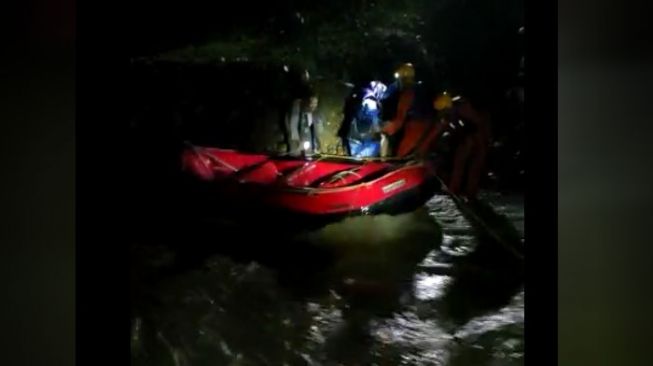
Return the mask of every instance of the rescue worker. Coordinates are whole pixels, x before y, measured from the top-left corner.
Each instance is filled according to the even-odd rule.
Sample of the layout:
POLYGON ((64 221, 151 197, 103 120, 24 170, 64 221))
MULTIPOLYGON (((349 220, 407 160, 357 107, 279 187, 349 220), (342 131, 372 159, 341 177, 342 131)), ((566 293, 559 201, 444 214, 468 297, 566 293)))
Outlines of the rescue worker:
POLYGON ((357 157, 379 157, 381 150, 381 118, 382 106, 381 101, 387 89, 385 85, 378 81, 373 81, 363 89, 360 96, 355 96, 353 106, 352 104, 353 111, 344 121, 342 131, 338 134, 344 138, 344 142, 347 147, 349 155, 357 157))
POLYGON ((302 99, 296 99, 292 104, 291 109, 286 117, 286 126, 288 132, 289 150, 290 154, 298 154, 303 152, 309 154, 319 153, 321 148, 321 143, 320 138, 323 133, 323 122, 319 115, 316 113, 319 101, 316 95, 311 93, 306 97, 302 99))
MULTIPOLYGON (((400 130, 397 134, 398 140, 395 140, 396 149, 394 155, 400 157, 406 157, 410 155, 421 159, 426 158, 430 153, 435 151, 436 147, 435 144, 447 129, 447 123, 432 111, 428 112, 414 112, 407 117, 400 130)), ((433 105, 436 113, 439 110, 433 105)))
POLYGON ((468 199, 474 199, 478 193, 480 180, 485 166, 491 138, 490 119, 489 114, 476 108, 466 99, 459 96, 452 97, 445 92, 436 97, 434 101, 434 107, 439 113, 439 117, 450 134, 453 153, 453 163, 451 175, 448 186, 450 192, 468 199))
POLYGON ((396 80, 388 89, 384 95, 383 99, 387 99, 394 94, 398 94, 398 99, 396 112, 394 116, 391 120, 384 122, 382 130, 384 143, 382 156, 396 155, 393 150, 397 150, 397 146, 406 120, 413 117, 411 112, 414 110, 415 92, 415 70, 413 65, 409 63, 403 63, 396 71, 394 76, 396 80))
POLYGON ((406 157, 411 155, 417 158, 426 158, 430 152, 434 151, 434 145, 437 140, 446 130, 446 124, 442 122, 433 116, 421 116, 409 120, 405 122, 401 139, 397 145, 396 152, 396 156, 401 157, 406 157))

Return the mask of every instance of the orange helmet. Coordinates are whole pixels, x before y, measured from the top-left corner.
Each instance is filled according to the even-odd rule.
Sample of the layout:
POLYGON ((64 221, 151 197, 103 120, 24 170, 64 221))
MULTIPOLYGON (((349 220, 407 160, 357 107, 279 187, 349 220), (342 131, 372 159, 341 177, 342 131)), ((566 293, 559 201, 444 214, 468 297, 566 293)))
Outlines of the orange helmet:
POLYGON ((440 111, 446 110, 452 108, 453 104, 453 101, 451 96, 445 91, 446 92, 444 92, 440 94, 434 99, 433 106, 435 110, 440 111))
POLYGON ((394 74, 395 78, 401 80, 401 82, 406 84, 410 84, 414 83, 415 75, 415 71, 414 66, 410 63, 404 63, 398 67, 394 74))

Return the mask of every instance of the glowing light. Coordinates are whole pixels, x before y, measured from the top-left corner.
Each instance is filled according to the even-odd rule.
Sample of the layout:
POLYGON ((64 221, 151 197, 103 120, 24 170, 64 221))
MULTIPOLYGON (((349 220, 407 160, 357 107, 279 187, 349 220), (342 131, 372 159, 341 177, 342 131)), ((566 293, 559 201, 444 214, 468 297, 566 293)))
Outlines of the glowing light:
POLYGON ((452 101, 457 101, 461 99, 461 96, 454 96, 452 99, 452 101))
POLYGON ((310 143, 309 141, 304 141, 303 146, 304 150, 306 150, 310 149, 311 144, 310 143))
POLYGON ((377 106, 376 102, 372 101, 373 100, 366 99, 363 103, 363 105, 369 109, 369 110, 373 111, 377 110, 377 106))
POLYGON ((396 72, 397 73, 394 73, 395 80, 396 79, 398 79, 400 75, 398 75, 400 74, 396 72))

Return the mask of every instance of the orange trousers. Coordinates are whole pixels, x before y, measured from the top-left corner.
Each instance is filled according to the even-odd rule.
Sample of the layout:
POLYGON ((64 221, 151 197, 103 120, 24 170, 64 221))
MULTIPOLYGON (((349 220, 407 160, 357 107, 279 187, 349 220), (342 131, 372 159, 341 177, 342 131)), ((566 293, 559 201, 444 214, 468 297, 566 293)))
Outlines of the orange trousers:
POLYGON ((481 133, 476 133, 465 138, 456 149, 454 157, 453 168, 451 179, 449 183, 449 189, 452 193, 470 198, 476 197, 479 189, 480 180, 485 167, 488 148, 486 140, 481 133), (466 179, 463 181, 466 174, 466 179))

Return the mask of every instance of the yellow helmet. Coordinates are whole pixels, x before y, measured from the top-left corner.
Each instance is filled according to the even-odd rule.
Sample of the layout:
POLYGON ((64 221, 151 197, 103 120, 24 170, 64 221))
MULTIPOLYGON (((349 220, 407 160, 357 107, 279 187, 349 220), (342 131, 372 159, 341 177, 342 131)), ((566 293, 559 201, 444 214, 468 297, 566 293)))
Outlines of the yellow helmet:
POLYGON ((452 108, 453 104, 453 101, 451 96, 445 91, 446 92, 444 92, 440 94, 434 99, 433 106, 437 111, 440 111, 452 108))
POLYGON ((398 69, 396 71, 394 75, 396 79, 400 79, 403 83, 412 84, 414 81, 415 75, 415 71, 414 66, 410 63, 405 63, 401 65, 400 65, 398 69))

